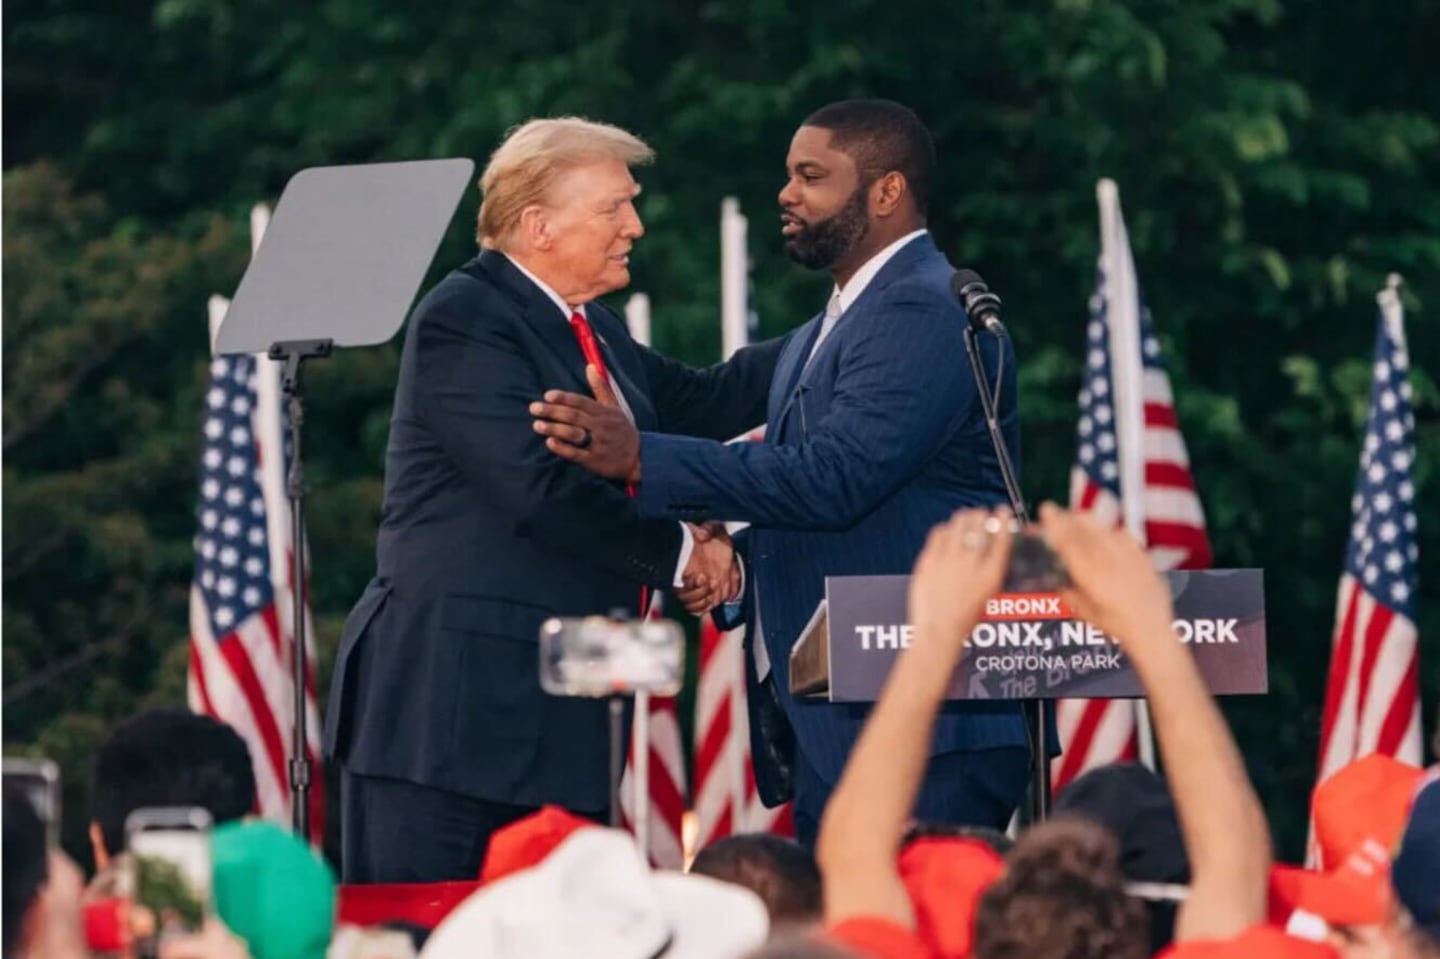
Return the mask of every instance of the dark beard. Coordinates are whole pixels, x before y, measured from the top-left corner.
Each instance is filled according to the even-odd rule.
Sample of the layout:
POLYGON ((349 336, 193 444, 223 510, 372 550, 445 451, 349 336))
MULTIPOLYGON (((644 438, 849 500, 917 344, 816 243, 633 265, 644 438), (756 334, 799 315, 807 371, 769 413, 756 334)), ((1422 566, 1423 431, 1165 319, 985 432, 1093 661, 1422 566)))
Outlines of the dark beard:
POLYGON ((867 234, 870 224, 866 207, 866 190, 857 188, 839 211, 828 219, 806 226, 785 242, 785 252, 794 262, 809 269, 829 269, 856 246, 867 234))

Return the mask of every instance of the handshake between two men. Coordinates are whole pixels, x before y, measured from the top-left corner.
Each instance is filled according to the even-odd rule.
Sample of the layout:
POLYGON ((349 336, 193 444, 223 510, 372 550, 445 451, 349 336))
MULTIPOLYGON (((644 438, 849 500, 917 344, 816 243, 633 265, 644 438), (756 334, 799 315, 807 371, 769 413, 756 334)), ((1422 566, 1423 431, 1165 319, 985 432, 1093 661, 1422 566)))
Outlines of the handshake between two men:
MULTIPOLYGON (((607 377, 593 365, 586 365, 586 375, 595 397, 557 390, 546 391, 543 400, 529 405, 536 432, 545 436, 548 450, 602 477, 635 485, 641 481, 640 436, 633 421, 621 406, 607 377)), ((693 548, 682 576, 683 584, 673 594, 692 615, 703 615, 719 605, 738 600, 744 582, 732 540, 721 523, 687 524, 693 536, 693 548)))

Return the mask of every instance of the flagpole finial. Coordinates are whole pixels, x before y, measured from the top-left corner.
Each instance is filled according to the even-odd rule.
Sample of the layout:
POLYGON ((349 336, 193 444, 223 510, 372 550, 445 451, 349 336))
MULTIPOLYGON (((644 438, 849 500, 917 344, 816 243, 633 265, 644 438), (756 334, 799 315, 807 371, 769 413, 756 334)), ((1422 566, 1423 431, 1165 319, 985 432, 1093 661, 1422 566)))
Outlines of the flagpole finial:
POLYGON ((268 205, 263 203, 257 203, 252 208, 250 215, 251 239, 252 257, 257 253, 262 239, 271 218, 271 211, 268 205))
POLYGON ((1393 307, 1398 308, 1401 302, 1400 296, 1404 278, 1397 272, 1392 272, 1387 274, 1385 287, 1377 293, 1376 300, 1383 307, 1393 307))

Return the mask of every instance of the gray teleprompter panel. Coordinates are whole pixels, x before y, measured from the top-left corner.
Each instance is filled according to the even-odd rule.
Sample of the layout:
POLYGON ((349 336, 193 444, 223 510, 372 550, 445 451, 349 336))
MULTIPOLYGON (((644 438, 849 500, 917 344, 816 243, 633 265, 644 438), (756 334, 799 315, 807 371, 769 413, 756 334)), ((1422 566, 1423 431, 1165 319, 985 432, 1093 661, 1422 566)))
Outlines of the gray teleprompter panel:
POLYGON ((217 336, 215 354, 264 353, 277 342, 331 338, 337 346, 364 346, 388 341, 402 324, 475 167, 469 159, 432 160, 310 168, 297 173, 286 186, 257 253, 243 277, 217 336))

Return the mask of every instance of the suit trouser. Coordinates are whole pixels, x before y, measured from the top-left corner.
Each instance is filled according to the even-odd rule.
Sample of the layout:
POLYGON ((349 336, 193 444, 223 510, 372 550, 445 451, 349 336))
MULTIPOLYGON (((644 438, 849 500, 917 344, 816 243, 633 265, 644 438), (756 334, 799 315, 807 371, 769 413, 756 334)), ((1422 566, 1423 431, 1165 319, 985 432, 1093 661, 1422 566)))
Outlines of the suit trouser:
MULTIPOLYGON (((341 766, 341 870, 344 883, 416 883, 478 879, 492 833, 534 812, 539 808, 494 802, 402 780, 356 774, 341 766)), ((585 815, 603 822, 606 813, 585 815)))
MULTIPOLYGON (((969 751, 948 752, 930 757, 913 813, 914 818, 924 822, 981 826, 1004 831, 1016 809, 1023 800, 1030 778, 1029 749, 1021 745, 969 751)), ((835 787, 814 770, 800 749, 795 753, 793 814, 798 841, 808 849, 814 848, 824 807, 835 787)))

